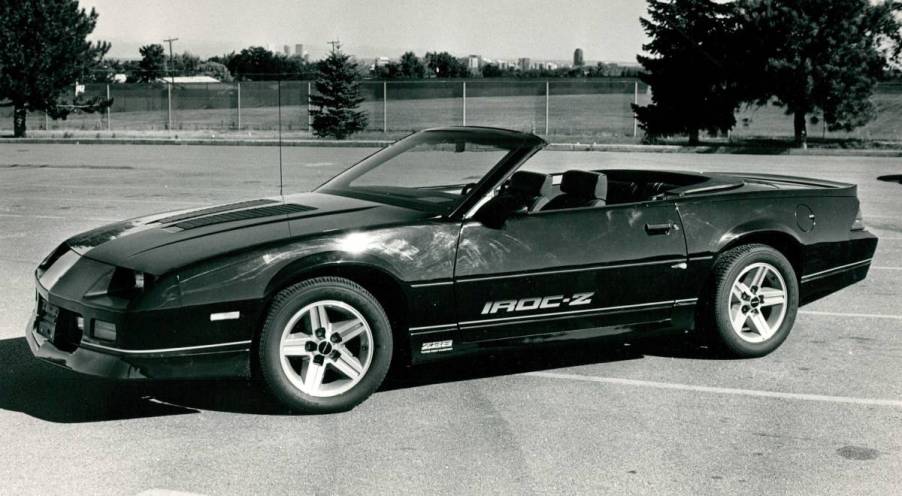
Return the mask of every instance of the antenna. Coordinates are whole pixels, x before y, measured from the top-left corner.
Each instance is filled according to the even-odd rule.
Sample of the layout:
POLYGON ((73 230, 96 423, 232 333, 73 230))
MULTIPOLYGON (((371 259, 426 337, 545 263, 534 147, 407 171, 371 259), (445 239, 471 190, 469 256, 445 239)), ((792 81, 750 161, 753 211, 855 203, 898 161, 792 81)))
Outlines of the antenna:
POLYGON ((281 79, 279 79, 277 88, 278 98, 278 141, 279 163, 279 194, 284 200, 283 187, 283 172, 282 149, 282 131, 281 108, 281 79))

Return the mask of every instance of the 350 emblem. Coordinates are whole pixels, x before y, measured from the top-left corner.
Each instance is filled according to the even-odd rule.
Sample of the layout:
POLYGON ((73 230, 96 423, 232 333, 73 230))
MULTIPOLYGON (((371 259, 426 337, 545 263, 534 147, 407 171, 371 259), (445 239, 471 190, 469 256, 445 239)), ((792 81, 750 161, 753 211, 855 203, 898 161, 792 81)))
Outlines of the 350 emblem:
POLYGON ((515 312, 545 309, 558 308, 562 306, 577 306, 590 304, 595 293, 593 292, 588 292, 584 293, 576 293, 571 296, 559 295, 540 297, 531 297, 514 300, 503 300, 486 302, 481 312, 482 315, 493 314, 500 312, 515 312))

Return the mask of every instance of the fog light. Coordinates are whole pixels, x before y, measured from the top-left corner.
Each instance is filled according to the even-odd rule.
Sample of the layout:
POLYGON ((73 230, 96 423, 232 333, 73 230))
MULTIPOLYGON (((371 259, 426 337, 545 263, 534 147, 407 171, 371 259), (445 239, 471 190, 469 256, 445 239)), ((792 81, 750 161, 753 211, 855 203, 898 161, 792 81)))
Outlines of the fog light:
POLYGON ((116 328, 115 324, 98 320, 94 321, 93 335, 95 338, 110 341, 116 341, 116 328))

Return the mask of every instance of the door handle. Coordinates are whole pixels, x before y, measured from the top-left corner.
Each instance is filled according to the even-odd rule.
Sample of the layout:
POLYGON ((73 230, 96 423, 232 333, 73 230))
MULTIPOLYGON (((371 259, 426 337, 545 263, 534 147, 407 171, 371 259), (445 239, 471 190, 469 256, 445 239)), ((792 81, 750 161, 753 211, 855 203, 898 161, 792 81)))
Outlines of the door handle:
POLYGON ((670 231, 678 229, 676 225, 672 223, 664 223, 660 224, 645 224, 645 230, 648 235, 655 235, 662 234, 669 235, 670 231))

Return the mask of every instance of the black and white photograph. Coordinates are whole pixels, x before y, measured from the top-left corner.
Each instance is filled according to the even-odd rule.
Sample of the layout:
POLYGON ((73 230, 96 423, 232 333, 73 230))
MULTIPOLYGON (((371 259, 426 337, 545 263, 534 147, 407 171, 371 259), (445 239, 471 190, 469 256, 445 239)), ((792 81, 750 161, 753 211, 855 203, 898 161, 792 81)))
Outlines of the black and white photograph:
POLYGON ((333 0, 0 0, 0 495, 224 496, 229 495, 902 495, 902 3, 895 0, 333 0))

